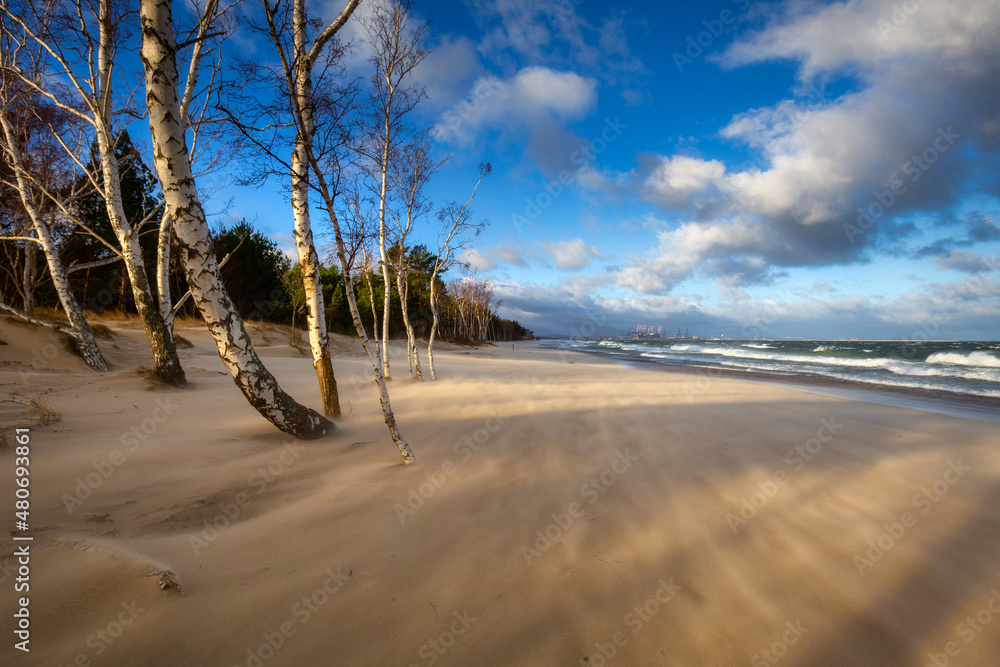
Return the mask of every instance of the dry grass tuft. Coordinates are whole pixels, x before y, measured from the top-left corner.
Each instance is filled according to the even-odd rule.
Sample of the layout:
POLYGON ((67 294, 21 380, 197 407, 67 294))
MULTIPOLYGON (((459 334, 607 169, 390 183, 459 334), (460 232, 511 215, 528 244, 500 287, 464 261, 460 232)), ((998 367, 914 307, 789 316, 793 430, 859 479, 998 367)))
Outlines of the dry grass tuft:
POLYGON ((195 347, 191 341, 180 335, 175 333, 173 337, 176 348, 181 349, 189 349, 195 347))
POLYGON ((104 340, 113 340, 115 337, 114 331, 104 324, 96 323, 91 325, 91 330, 96 338, 104 340))
POLYGON ((61 421, 63 415, 39 399, 32 400, 33 408, 37 416, 38 424, 42 426, 47 426, 61 421))
POLYGON ((4 398, 0 398, 0 402, 13 403, 24 406, 28 409, 28 415, 29 419, 34 420, 38 426, 47 426, 61 421, 63 415, 39 398, 25 398, 21 396, 11 394, 4 398))

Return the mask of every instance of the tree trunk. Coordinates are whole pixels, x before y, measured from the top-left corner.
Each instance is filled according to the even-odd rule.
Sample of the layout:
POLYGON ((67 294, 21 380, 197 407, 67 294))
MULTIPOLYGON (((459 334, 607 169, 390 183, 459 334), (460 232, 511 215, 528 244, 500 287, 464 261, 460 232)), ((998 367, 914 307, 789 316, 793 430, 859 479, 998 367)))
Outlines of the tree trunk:
POLYGON ((433 317, 432 326, 429 334, 427 351, 428 357, 428 363, 431 379, 436 381, 436 375, 433 358, 433 346, 438 327, 439 319, 439 312, 437 304, 436 285, 437 268, 434 269, 430 281, 430 290, 429 299, 433 317))
POLYGON ((371 277, 371 273, 366 261, 363 273, 369 295, 370 306, 373 314, 373 338, 375 346, 376 357, 377 355, 381 361, 379 337, 379 328, 378 313, 375 301, 375 297, 371 277))
POLYGON ((157 249, 157 298, 160 315, 173 338, 174 315, 169 282, 170 273, 171 233, 172 226, 169 216, 163 215, 161 220, 158 232, 157 249))
POLYGON ((315 439, 332 433, 335 427, 332 422, 316 412, 299 404, 280 388, 276 380, 257 356, 246 330, 221 281, 205 215, 194 182, 177 92, 176 45, 170 0, 140 0, 140 15, 142 30, 141 56, 145 77, 147 103, 156 170, 164 195, 166 213, 171 219, 193 298, 216 341, 220 355, 238 386, 252 406, 279 429, 302 439, 315 439))
MULTIPOLYGON (((383 309, 382 354, 382 361, 386 379, 391 379, 388 344, 391 297, 391 285, 388 259, 386 251, 386 231, 387 177, 390 142, 391 138, 387 116, 381 167, 381 180, 379 222, 379 248, 383 279, 385 290, 383 309)), ((391 109, 391 94, 389 104, 391 109)))
POLYGON ((35 242, 24 242, 24 249, 23 292, 23 305, 25 313, 29 313, 35 307, 34 295, 37 279, 37 248, 35 242))
POLYGON ((307 310, 307 327, 311 353, 325 413, 335 417, 341 416, 339 397, 330 354, 324 301, 320 273, 320 265, 313 238, 309 205, 309 168, 306 142, 310 142, 314 128, 311 69, 307 56, 305 28, 304 3, 300 0, 294 4, 294 41, 296 57, 296 94, 300 118, 300 125, 297 133, 291 162, 292 206, 294 221, 294 235, 303 281, 307 310))
POLYGON ((350 276, 342 237, 338 223, 334 219, 334 226, 338 257, 343 269, 343 279, 347 301, 354 325, 362 343, 364 349, 372 364, 374 376, 379 390, 380 403, 383 411, 384 419, 393 440, 407 464, 414 463, 416 460, 409 446, 400 434, 391 405, 387 388, 381 365, 381 360, 376 351, 372 350, 359 313, 350 276))
POLYGON ((0 109, 0 120, 6 141, 7 152, 16 178, 18 190, 25 210, 33 224, 47 262, 52 281, 58 295, 60 302, 72 328, 72 334, 78 351, 89 367, 98 371, 108 371, 108 366, 77 301, 71 290, 66 272, 50 230, 37 208, 25 177, 20 153, 15 138, 15 134, 4 109, 0 109))
POLYGON ((108 122, 111 114, 111 55, 113 51, 111 19, 109 15, 108 0, 101 0, 99 7, 100 37, 101 46, 98 59, 99 85, 95 95, 97 106, 94 117, 103 179, 103 194, 109 219, 121 249, 139 319, 150 342, 154 364, 153 373, 159 381, 171 386, 186 386, 186 378, 180 363, 172 336, 159 310, 155 307, 144 265, 137 232, 126 218, 122 201, 119 165, 115 153, 115 139, 111 135, 108 122))
POLYGON ((418 380, 422 380, 422 377, 416 345, 416 340, 413 327, 408 316, 408 282, 403 280, 402 271, 397 271, 397 291, 400 296, 402 317, 406 331, 408 351, 408 364, 410 372, 410 376, 418 380))

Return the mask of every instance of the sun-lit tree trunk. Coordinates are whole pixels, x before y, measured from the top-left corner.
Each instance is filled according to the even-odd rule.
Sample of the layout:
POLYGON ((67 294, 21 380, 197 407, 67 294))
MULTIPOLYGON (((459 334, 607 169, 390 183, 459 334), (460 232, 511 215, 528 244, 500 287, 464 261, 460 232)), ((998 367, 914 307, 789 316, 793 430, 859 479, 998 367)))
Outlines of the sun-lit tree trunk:
POLYGON ((407 337, 407 345, 408 367, 411 377, 418 380, 422 379, 422 374, 416 346, 416 339, 413 327, 409 317, 407 299, 408 301, 409 285, 408 280, 404 280, 404 275, 397 270, 396 275, 397 292, 400 296, 401 308, 402 316, 407 337))
MULTIPOLYGON (((385 422, 392 438, 406 463, 413 463, 415 459, 409 446, 400 434, 390 402, 379 355, 373 351, 359 313, 353 286, 352 270, 335 208, 335 200, 338 195, 339 179, 336 151, 340 145, 336 139, 317 149, 311 129, 316 121, 312 118, 315 90, 307 101, 299 95, 305 90, 295 82, 302 78, 299 67, 312 67, 323 54, 327 44, 346 22, 360 1, 349 0, 344 10, 318 34, 302 60, 296 61, 295 33, 312 24, 306 15, 303 0, 295 0, 291 17, 286 6, 264 0, 264 8, 267 19, 267 31, 276 49, 276 57, 280 62, 285 94, 290 95, 290 103, 299 140, 293 145, 293 151, 306 160, 311 171, 305 182, 320 195, 334 231, 338 260, 342 271, 346 298, 353 322, 363 347, 371 362, 385 422), (293 32, 292 54, 287 53, 286 33, 290 25, 293 32)), ((322 123, 329 130, 338 128, 339 119, 328 115, 337 113, 338 103, 328 101, 322 123)))
MULTIPOLYGON (((209 38, 213 32, 215 39, 224 39, 226 30, 219 27, 223 16, 233 5, 220 8, 219 0, 208 0, 193 7, 199 12, 198 21, 192 32, 192 47, 184 89, 180 104, 180 111, 184 124, 192 136, 190 159, 194 164, 200 145, 203 152, 205 142, 199 143, 199 137, 210 104, 204 103, 200 114, 192 114, 192 108, 199 91, 198 84, 209 38)), ((161 316, 172 336, 175 315, 182 303, 173 304, 169 283, 172 234, 172 223, 168 215, 162 215, 159 223, 157 242, 157 300, 161 316)), ((222 63, 216 62, 209 76, 210 82, 200 90, 201 95, 209 101, 218 88, 214 81, 222 63)), ((205 170, 210 170, 226 160, 218 156, 205 170)))
POLYGON ((379 230, 378 243, 380 255, 380 264, 384 287, 383 320, 382 338, 383 342, 382 349, 382 362, 386 379, 391 379, 389 349, 389 328, 391 297, 391 282, 389 272, 389 264, 386 249, 386 222, 387 174, 390 143, 386 141, 381 163, 381 189, 379 203, 379 230))
POLYGON ((111 133, 110 126, 114 97, 112 91, 112 55, 119 46, 113 43, 115 26, 111 23, 115 20, 110 11, 110 0, 100 0, 98 8, 99 36, 98 59, 98 85, 94 93, 95 112, 94 116, 103 180, 103 194, 109 219, 121 249, 139 319, 150 342, 153 359, 153 373, 160 381, 172 386, 186 385, 185 375, 180 363, 172 336, 154 302, 143 262, 137 229, 127 220, 122 200, 119 165, 115 153, 115 140, 111 133))
POLYGON ((437 380, 434 364, 433 351, 433 347, 440 320, 437 298, 436 282, 437 276, 441 267, 436 264, 430 279, 430 286, 429 299, 432 312, 432 324, 428 339, 428 344, 427 351, 429 372, 432 380, 437 380))
POLYGON ((392 438, 407 465, 416 461, 411 449, 400 433, 391 404, 384 376, 382 372, 380 356, 371 347, 360 316, 354 296, 353 283, 351 276, 350 265, 347 258, 346 248, 333 206, 332 198, 327 195, 326 199, 334 229, 337 254, 343 271, 343 279, 347 300, 353 323, 362 343, 363 348, 371 361, 375 380, 379 390, 380 403, 383 411, 384 420, 392 438))
MULTIPOLYGON (((315 126, 313 106, 312 71, 313 64, 306 38, 306 16, 304 0, 294 0, 293 11, 294 76, 296 104, 300 118, 291 160, 292 204, 294 224, 294 237, 301 270, 306 302, 307 327, 311 353, 325 412, 338 418, 341 414, 339 397, 330 354, 324 301, 320 276, 320 264, 313 237, 309 204, 309 168, 306 144, 311 141, 315 126)), ((345 21, 357 3, 349 6, 345 21)))
POLYGON ((280 386, 258 357, 243 324, 221 281, 205 215, 194 181, 178 93, 177 50, 170 0, 141 0, 140 13, 142 32, 141 56, 145 77, 147 103, 156 170, 164 195, 166 213, 172 220, 174 232, 193 298, 216 341, 220 356, 246 398, 257 411, 281 430, 303 439, 315 439, 334 432, 334 424, 318 413, 294 401, 280 386))
POLYGON ((169 217, 163 215, 158 229, 157 248, 157 301, 161 318, 173 336, 174 314, 169 282, 172 229, 169 217))

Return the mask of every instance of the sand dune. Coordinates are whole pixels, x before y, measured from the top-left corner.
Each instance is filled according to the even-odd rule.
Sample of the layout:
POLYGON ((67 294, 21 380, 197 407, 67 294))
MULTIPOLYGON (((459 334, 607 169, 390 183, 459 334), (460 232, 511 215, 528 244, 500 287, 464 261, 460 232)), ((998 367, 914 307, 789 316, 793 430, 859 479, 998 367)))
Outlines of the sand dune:
MULTIPOLYGON (((193 387, 183 391, 155 390, 131 370, 146 360, 140 331, 121 329, 113 341, 101 341, 115 372, 96 375, 62 350, 32 370, 31 357, 49 343, 47 334, 3 320, 0 353, 2 391, 40 397, 64 416, 56 425, 32 428, 32 635, 30 656, 12 649, 12 617, 6 610, 0 663, 32 665, 774 665, 993 665, 1000 661, 1000 441, 995 424, 820 395, 764 384, 626 367, 533 345, 443 350, 436 358, 441 379, 433 384, 397 379, 390 384, 399 422, 420 463, 405 468, 385 431, 365 361, 348 339, 338 340, 335 367, 347 415, 334 438, 305 444, 291 441, 257 416, 226 375, 206 331, 189 325, 179 331, 195 345, 180 352, 193 387), (160 589, 153 572, 172 571, 187 593, 160 589)), ((277 337, 264 344, 267 363, 290 393, 314 407, 319 406, 310 362, 277 337)), ((12 539, 0 545, 3 609, 14 609, 12 539)), ((1 497, 13 499, 13 451, 2 450, 1 497)), ((406 360, 399 346, 393 369, 403 379, 406 360)), ((5 410, 4 428, 20 417, 5 410)))

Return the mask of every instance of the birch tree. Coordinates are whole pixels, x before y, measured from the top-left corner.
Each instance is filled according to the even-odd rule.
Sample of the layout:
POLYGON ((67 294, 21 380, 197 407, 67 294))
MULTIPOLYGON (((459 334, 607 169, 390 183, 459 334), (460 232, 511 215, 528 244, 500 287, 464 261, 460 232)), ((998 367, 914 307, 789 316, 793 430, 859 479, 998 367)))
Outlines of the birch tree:
MULTIPOLYGON (((216 171, 228 163, 231 157, 238 152, 236 137, 227 131, 227 127, 218 111, 220 94, 224 90, 222 44, 235 30, 233 11, 240 0, 228 3, 217 0, 208 0, 203 3, 191 3, 195 14, 192 26, 180 34, 181 42, 191 45, 180 103, 180 113, 189 135, 190 160, 195 167, 195 175, 202 183, 205 176, 216 171)), ((158 231, 156 285, 159 311, 171 333, 174 319, 185 297, 173 303, 169 282, 172 230, 171 219, 165 214, 161 217, 158 231)))
POLYGON ((75 115, 94 132, 99 160, 99 172, 86 169, 81 155, 75 154, 63 137, 56 136, 102 196, 118 245, 118 252, 126 267, 137 312, 151 347, 154 375, 164 384, 183 387, 186 381, 172 337, 154 301, 142 257, 138 234, 143 222, 127 219, 123 209, 119 166, 115 153, 117 132, 116 119, 122 114, 136 113, 129 94, 116 96, 115 85, 119 59, 123 57, 129 39, 130 11, 126 3, 119 0, 98 0, 93 4, 85 0, 51 3, 39 0, 0 4, 5 19, 18 28, 25 41, 37 45, 40 56, 31 71, 14 66, 13 71, 25 85, 63 111, 75 115))
MULTIPOLYGON (((341 162, 338 152, 344 112, 349 108, 345 99, 349 93, 343 95, 326 88, 320 96, 311 82, 317 62, 329 68, 336 62, 336 53, 324 55, 323 48, 343 25, 358 4, 357 0, 350 0, 339 16, 324 28, 308 48, 307 30, 310 25, 321 25, 308 17, 303 0, 295 0, 290 14, 280 6, 264 0, 268 31, 275 32, 272 36, 289 100, 296 136, 292 154, 293 160, 304 160, 310 172, 306 174, 291 168, 296 177, 292 184, 307 184, 320 198, 319 208, 326 212, 334 233, 335 251, 342 273, 346 299, 352 320, 363 347, 371 362, 384 419, 392 439, 407 464, 416 461, 413 453, 399 431, 387 389, 380 356, 373 351, 360 316, 354 290, 353 266, 358 247, 349 248, 342 232, 336 206, 340 185, 341 162), (322 117, 322 124, 335 135, 320 143, 316 141, 317 116, 322 117), (292 30, 293 46, 291 53, 277 45, 287 43, 286 30, 292 30), (307 56, 295 61, 295 54, 307 56)), ((295 209, 308 214, 308 199, 298 199, 303 206, 295 209)), ((316 318, 325 327, 325 316, 316 318)), ((306 216, 299 221, 309 221, 306 216)))
POLYGON ((437 284, 439 275, 457 262, 457 253, 468 244, 472 237, 478 235, 485 226, 486 222, 474 222, 469 208, 484 177, 491 173, 492 167, 490 163, 479 164, 479 177, 466 204, 449 203, 438 212, 438 218, 442 226, 438 235, 437 252, 431 272, 429 290, 429 300, 432 313, 432 325, 428 340, 428 364, 432 380, 436 379, 433 356, 433 347, 440 320, 437 284))
MULTIPOLYGON (((279 84, 279 97, 283 93, 288 104, 278 104, 277 111, 291 110, 292 119, 274 119, 268 129, 290 126, 295 130, 290 161, 281 160, 272 142, 255 141, 273 160, 283 164, 291 178, 291 194, 295 244, 305 292, 307 326, 310 350, 323 402, 323 408, 327 414, 339 417, 341 412, 326 326, 326 307, 320 275, 321 268, 314 238, 310 202, 310 167, 307 155, 325 154, 323 149, 317 151, 316 123, 317 99, 330 103, 329 94, 336 88, 324 79, 337 64, 340 46, 334 38, 357 8, 360 0, 350 0, 334 21, 328 24, 310 41, 308 33, 311 23, 306 10, 305 0, 262 0, 266 22, 264 26, 251 25, 259 33, 265 33, 274 47, 280 66, 277 76, 263 77, 279 84)), ((344 107, 335 101, 324 106, 324 110, 344 107)), ((258 65, 250 70, 258 74, 263 72, 258 65)), ((336 131, 339 125, 334 122, 327 127, 336 131)), ((242 128, 247 129, 246 123, 236 121, 242 128)), ((235 121, 237 114, 230 114, 235 121)))
POLYGON ((393 215, 396 225, 395 244, 390 257, 400 300, 402 317, 407 338, 408 369, 411 377, 420 380, 422 376, 413 325, 410 320, 408 304, 410 269, 407 241, 416 221, 430 211, 431 205, 423 190, 432 175, 444 162, 435 162, 430 155, 432 139, 429 131, 413 134, 411 139, 399 152, 398 158, 393 163, 389 179, 402 205, 393 215))
POLYGON ((140 15, 142 34, 141 56, 145 78, 146 100, 154 151, 154 163, 164 196, 166 213, 172 220, 174 233, 193 298, 216 342, 221 358, 250 404, 279 429, 302 439, 315 439, 334 432, 334 424, 315 411, 301 405, 284 392, 256 354, 242 320, 236 311, 221 281, 203 207, 195 185, 178 92, 177 46, 170 0, 140 0, 140 15))
POLYGON ((396 155, 405 116, 416 106, 424 94, 422 89, 408 83, 415 69, 429 53, 424 44, 428 24, 415 21, 411 13, 409 0, 388 0, 374 3, 371 14, 360 22, 373 52, 371 60, 375 70, 371 77, 367 138, 362 149, 374 165, 374 175, 377 180, 378 204, 378 241, 383 279, 386 287, 383 306, 382 363, 387 378, 391 376, 388 342, 391 298, 390 262, 387 251, 387 209, 389 205, 389 176, 392 160, 396 155))
POLYGON ((14 76, 17 58, 23 47, 13 43, 5 20, 0 30, 0 121, 3 154, 13 180, 7 185, 16 190, 34 235, 25 231, 23 236, 8 236, 5 240, 41 246, 53 284, 64 312, 69 322, 69 327, 31 317, 26 311, 31 305, 30 298, 25 298, 25 311, 18 311, 8 304, 0 302, 0 309, 30 322, 60 330, 72 337, 80 354, 89 367, 98 371, 107 371, 107 364, 80 306, 70 287, 67 273, 59 254, 52 227, 52 219, 44 213, 45 199, 38 190, 53 185, 43 180, 34 183, 30 175, 38 172, 29 168, 22 150, 27 144, 25 121, 32 116, 32 91, 21 85, 19 78, 14 76))

